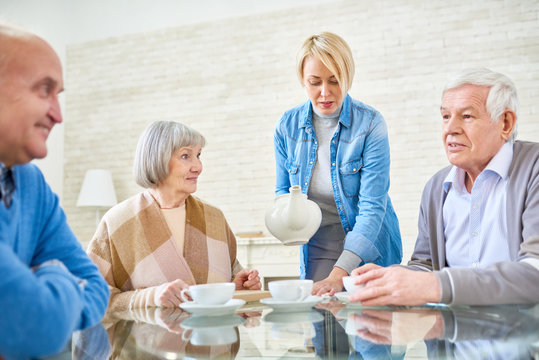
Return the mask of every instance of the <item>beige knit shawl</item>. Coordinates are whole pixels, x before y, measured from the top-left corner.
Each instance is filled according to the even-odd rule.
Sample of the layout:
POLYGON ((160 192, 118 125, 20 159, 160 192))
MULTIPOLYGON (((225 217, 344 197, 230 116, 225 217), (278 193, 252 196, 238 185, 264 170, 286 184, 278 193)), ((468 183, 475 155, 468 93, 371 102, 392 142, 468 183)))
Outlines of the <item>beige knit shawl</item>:
POLYGON ((186 198, 186 214, 185 235, 183 252, 178 248, 159 206, 147 190, 115 206, 107 212, 101 221, 87 251, 90 257, 96 264, 109 285, 111 292, 109 310, 124 310, 130 308, 144 306, 154 306, 153 295, 156 286, 178 279, 182 280, 189 284, 196 284, 216 282, 228 282, 241 268, 236 259, 236 240, 221 211, 192 196, 186 198))

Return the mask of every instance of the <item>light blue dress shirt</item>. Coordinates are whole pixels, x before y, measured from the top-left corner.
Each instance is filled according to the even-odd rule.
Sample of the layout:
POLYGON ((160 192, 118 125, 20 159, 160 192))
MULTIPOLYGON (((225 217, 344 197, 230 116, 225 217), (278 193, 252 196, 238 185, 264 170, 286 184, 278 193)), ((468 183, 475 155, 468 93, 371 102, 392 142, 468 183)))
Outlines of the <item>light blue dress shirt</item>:
POLYGON ((444 231, 446 242, 446 256, 447 264, 451 267, 470 267, 483 268, 495 262, 511 261, 507 240, 508 233, 507 228, 506 201, 512 201, 507 196, 508 171, 511 164, 513 153, 513 142, 506 142, 476 179, 470 194, 465 188, 465 171, 454 166, 449 173, 444 181, 444 190, 448 193, 443 208, 444 231))

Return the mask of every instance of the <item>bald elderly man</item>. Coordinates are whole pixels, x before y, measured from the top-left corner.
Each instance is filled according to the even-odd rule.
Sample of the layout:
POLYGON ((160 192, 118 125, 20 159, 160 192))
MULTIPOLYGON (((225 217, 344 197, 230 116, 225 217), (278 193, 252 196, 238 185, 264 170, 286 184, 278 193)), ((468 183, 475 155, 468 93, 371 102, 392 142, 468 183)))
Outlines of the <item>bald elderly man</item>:
POLYGON ((106 311, 109 293, 107 285, 96 267, 87 256, 67 224, 65 215, 60 207, 57 195, 52 192, 39 169, 29 161, 47 156, 46 140, 53 127, 62 121, 58 98, 58 94, 63 90, 62 69, 58 56, 44 40, 23 30, 0 24, 0 295, 0 358, 24 358, 48 355, 61 351, 74 330, 87 328, 99 322, 106 311))

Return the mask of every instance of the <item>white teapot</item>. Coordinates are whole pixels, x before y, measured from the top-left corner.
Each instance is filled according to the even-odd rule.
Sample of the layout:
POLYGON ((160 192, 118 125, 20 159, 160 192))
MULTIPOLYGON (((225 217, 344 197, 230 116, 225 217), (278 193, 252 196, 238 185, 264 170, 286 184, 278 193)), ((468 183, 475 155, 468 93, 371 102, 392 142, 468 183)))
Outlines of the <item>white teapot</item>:
POLYGON ((307 195, 302 193, 300 185, 295 185, 289 188, 290 193, 281 195, 276 198, 274 202, 274 206, 267 210, 265 216, 265 223, 270 233, 285 245, 301 245, 307 243, 316 232, 320 226, 322 217, 320 207, 314 202, 307 199, 307 195))

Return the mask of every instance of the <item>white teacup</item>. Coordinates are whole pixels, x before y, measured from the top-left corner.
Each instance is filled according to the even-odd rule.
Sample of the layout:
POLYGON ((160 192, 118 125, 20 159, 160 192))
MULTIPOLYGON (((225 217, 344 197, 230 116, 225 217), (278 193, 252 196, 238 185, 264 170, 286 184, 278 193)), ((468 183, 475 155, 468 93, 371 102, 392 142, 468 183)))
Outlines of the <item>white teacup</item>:
POLYGON ((182 338, 184 341, 188 341, 192 344, 197 346, 220 345, 235 343, 238 339, 236 327, 229 327, 211 328, 192 329, 191 333, 186 332, 182 333, 182 338))
POLYGON ((195 303, 203 305, 221 305, 226 303, 232 299, 235 289, 235 284, 230 282, 228 283, 214 283, 195 285, 190 286, 188 289, 183 289, 180 295, 183 301, 187 302, 190 299, 185 295, 188 294, 195 303))
POLYGON ((356 277, 354 276, 346 276, 342 278, 343 284, 346 290, 349 294, 352 294, 363 287, 364 287, 364 284, 355 284, 356 277))
POLYGON ((268 283, 269 290, 273 298, 278 301, 301 301, 311 295, 313 284, 313 280, 280 280, 276 281, 272 281, 268 283))

